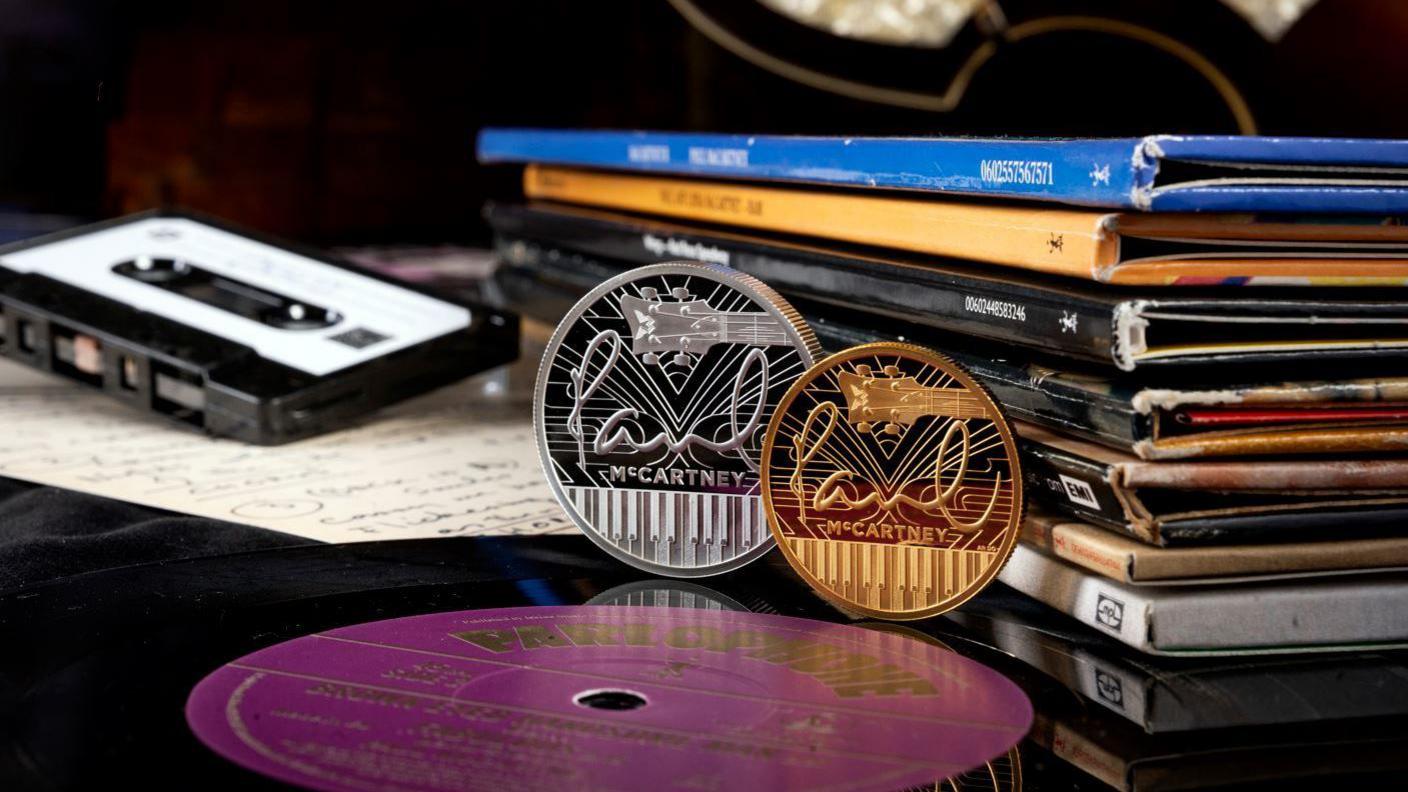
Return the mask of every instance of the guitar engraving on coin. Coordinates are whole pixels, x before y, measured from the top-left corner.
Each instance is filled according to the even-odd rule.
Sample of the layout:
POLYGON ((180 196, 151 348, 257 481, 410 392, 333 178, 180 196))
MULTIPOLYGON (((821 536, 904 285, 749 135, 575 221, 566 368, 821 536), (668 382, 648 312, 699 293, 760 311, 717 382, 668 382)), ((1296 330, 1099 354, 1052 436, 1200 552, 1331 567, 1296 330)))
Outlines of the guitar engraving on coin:
POLYGON ((871 616, 896 619, 926 618, 957 607, 993 580, 1014 548, 1023 513, 1022 479, 1014 436, 994 399, 963 368, 930 350, 900 342, 857 346, 824 359, 796 381, 783 398, 768 427, 762 458, 762 491, 770 526, 789 563, 819 593, 846 609, 871 616))
POLYGON ((534 422, 542 465, 558 501, 589 538, 617 559, 656 574, 695 577, 733 570, 766 553, 774 543, 760 505, 758 467, 765 425, 786 389, 818 357, 818 343, 796 311, 762 282, 721 265, 678 262, 644 266, 611 279, 591 291, 568 312, 548 343, 535 387, 534 422))

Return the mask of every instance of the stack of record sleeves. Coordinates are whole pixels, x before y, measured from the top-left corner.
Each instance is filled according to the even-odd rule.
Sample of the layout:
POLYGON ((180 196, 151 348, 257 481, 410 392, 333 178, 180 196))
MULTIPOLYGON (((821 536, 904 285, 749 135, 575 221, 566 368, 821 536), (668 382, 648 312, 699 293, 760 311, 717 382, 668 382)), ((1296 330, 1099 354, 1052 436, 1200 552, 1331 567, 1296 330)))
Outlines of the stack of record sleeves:
POLYGON ((1019 544, 1000 581, 1144 653, 1179 655, 1332 650, 1408 643, 1408 300, 1408 230, 1397 217, 1408 214, 1408 142, 1163 136, 1120 140, 1024 140, 824 138, 498 129, 480 135, 481 161, 524 164, 525 203, 486 208, 505 267, 500 281, 525 312, 551 317, 603 279, 640 265, 683 259, 727 265, 768 283, 801 311, 828 351, 863 342, 909 340, 935 349, 967 367, 996 397, 1017 432, 1029 509, 1019 544))

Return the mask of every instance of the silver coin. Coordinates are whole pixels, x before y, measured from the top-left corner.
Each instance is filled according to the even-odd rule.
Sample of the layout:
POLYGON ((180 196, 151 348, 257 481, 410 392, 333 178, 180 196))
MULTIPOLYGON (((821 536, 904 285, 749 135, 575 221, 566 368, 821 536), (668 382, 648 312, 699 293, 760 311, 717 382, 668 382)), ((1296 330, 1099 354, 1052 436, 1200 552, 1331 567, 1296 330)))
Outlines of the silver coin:
POLYGON ((723 266, 686 261, 641 267, 601 283, 571 309, 550 338, 537 378, 533 418, 542 465, 557 500, 586 535, 609 554, 638 568, 661 575, 699 577, 734 570, 765 554, 775 544, 761 508, 758 465, 765 428, 781 396, 820 354, 816 339, 794 308, 762 282, 723 266))

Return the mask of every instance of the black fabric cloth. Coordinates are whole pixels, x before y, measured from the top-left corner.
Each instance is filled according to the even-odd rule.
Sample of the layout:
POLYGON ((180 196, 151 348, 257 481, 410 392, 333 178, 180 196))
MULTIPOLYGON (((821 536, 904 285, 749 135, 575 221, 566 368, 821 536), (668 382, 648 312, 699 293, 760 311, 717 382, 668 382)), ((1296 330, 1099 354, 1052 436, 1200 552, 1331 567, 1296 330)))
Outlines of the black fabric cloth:
POLYGON ((0 591, 11 590, 86 572, 154 562, 279 547, 311 544, 308 540, 286 534, 216 520, 187 516, 51 487, 45 487, 0 477, 0 591))

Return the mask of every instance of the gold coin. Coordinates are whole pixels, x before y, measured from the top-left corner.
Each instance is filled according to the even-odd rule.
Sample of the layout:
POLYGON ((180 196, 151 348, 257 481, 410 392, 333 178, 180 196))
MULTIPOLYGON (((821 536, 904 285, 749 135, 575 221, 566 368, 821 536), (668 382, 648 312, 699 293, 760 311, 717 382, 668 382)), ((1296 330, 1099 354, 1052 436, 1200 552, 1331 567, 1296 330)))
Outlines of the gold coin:
POLYGON ((929 349, 904 343, 877 343, 853 347, 816 363, 790 387, 773 413, 762 448, 761 487, 770 528, 790 565, 818 592, 846 610, 893 620, 927 618, 957 607, 990 583, 1010 556, 1016 542, 1024 506, 1020 462, 1012 432, 996 401, 964 368, 929 349))

